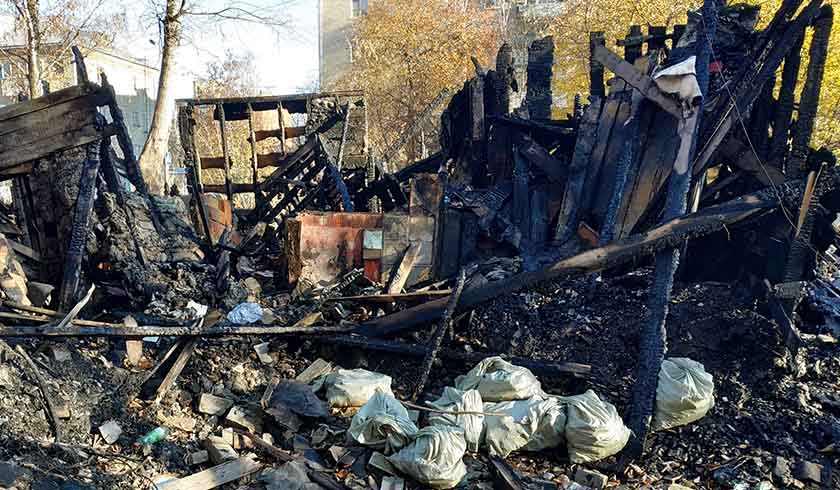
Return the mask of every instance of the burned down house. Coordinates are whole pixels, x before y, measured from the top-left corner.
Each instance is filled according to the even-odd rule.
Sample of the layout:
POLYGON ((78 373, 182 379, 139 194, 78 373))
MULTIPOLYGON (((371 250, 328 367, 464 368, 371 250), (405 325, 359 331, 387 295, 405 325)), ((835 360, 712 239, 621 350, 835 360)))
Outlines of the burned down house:
POLYGON ((812 141, 834 12, 820 1, 785 0, 777 12, 709 1, 682 26, 629 26, 623 40, 589 34, 589 95, 561 119, 551 118, 556 50, 552 37, 535 40, 528 51, 526 86, 518 86, 511 47, 503 44, 492 67, 473 61, 476 74, 455 91, 445 91, 380 155, 368 146, 365 93, 349 92, 178 100, 177 129, 187 175, 187 196, 150 195, 107 77, 91 82, 77 52, 80 85, 0 109, 0 174, 12 184, 13 202, 0 216, 0 292, 0 488, 268 488, 386 489, 477 488, 829 489, 839 484, 840 402, 836 396, 840 310, 837 249, 840 181, 835 155, 812 141), (440 108, 440 152, 396 169, 401 146, 440 108), (199 132, 209 126, 215 134, 209 146, 199 132))

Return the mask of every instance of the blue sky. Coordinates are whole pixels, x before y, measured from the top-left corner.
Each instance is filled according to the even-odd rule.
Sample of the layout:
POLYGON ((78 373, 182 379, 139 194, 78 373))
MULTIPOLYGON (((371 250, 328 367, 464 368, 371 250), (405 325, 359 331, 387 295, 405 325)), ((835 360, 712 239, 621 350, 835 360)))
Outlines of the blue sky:
MULTIPOLYGON (((279 30, 257 24, 228 22, 218 25, 204 25, 188 30, 185 44, 180 48, 177 58, 177 77, 175 85, 175 98, 192 97, 192 80, 203 71, 207 63, 219 59, 227 49, 237 52, 250 52, 254 55, 260 87, 264 94, 282 94, 293 93, 312 88, 318 77, 318 0, 296 0, 283 10, 290 20, 289 28, 279 30)), ((145 58, 153 65, 159 64, 158 47, 149 41, 158 39, 157 27, 146 16, 128 13, 129 21, 133 34, 118 42, 119 46, 138 57, 145 58)), ((214 4, 221 4, 222 0, 195 0, 210 11, 214 4)), ((250 4, 277 5, 277 0, 250 0, 250 4)))

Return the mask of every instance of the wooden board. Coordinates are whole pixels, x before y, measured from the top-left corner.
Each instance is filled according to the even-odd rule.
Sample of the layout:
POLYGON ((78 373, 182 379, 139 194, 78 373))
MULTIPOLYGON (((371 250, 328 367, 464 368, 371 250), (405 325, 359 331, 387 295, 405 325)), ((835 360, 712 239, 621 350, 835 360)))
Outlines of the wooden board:
MULTIPOLYGON (((257 156, 259 168, 274 167, 278 167, 283 157, 282 153, 271 153, 267 154, 261 154, 257 156)), ((201 169, 224 169, 224 158, 220 156, 200 156, 201 169)))
POLYGON ((89 93, 93 90, 93 86, 76 85, 71 87, 54 92, 38 98, 0 108, 0 121, 17 117, 34 112, 39 111, 51 106, 83 96, 89 93))
POLYGON ((256 472, 263 468, 263 464, 247 457, 242 457, 238 459, 226 462, 195 474, 176 480, 155 484, 156 490, 209 490, 239 479, 256 472))
POLYGON ((669 114, 659 110, 651 104, 645 104, 640 121, 640 138, 646 142, 640 148, 639 163, 628 176, 624 197, 617 216, 616 238, 628 237, 633 229, 651 210, 657 196, 670 175, 679 145, 679 138, 677 134, 677 121, 669 114), (645 121, 650 121, 649 126, 644 128, 645 121))

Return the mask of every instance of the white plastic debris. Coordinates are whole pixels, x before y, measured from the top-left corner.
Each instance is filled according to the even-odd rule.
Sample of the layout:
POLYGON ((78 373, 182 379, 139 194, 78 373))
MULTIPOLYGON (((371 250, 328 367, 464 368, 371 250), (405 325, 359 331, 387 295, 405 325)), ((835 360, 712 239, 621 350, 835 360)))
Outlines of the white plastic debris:
POLYGON ((198 319, 203 317, 207 314, 208 310, 208 306, 196 302, 192 300, 187 302, 186 308, 191 311, 193 319, 198 319))
POLYGON ((259 304, 246 302, 247 303, 242 303, 237 306, 227 314, 227 319, 234 324, 241 325, 252 324, 261 320, 263 312, 262 313, 262 308, 259 304))
POLYGON ((395 454, 386 458, 401 472, 423 484, 435 489, 447 489, 456 487, 466 474, 466 468, 462 460, 465 453, 466 447, 463 430, 457 427, 451 426, 438 425, 425 427, 418 432, 413 442, 395 454))
POLYGON ((445 412, 478 412, 474 415, 460 414, 430 413, 428 419, 429 425, 450 425, 459 427, 464 430, 467 449, 472 452, 478 451, 484 424, 484 416, 480 413, 484 411, 481 395, 477 390, 462 391, 451 387, 446 387, 441 397, 437 400, 428 404, 433 408, 445 412))
POLYGON ((656 405, 652 427, 655 431, 667 429, 688 424, 703 418, 714 405, 714 385, 713 376, 707 372, 702 364, 687 358, 671 358, 663 361, 659 374, 659 378, 656 396, 656 405))
POLYGON ((411 420, 407 411, 403 405, 390 394, 377 390, 376 392, 352 419, 348 433, 349 437, 356 442, 390 454, 408 444, 418 431, 417 427, 411 420))
POLYGON ((485 413, 500 413, 508 416, 485 416, 485 442, 490 453, 504 458, 516 450, 536 451, 558 447, 563 443, 566 420, 565 410, 561 402, 556 398, 546 398, 534 397, 527 400, 510 401, 484 404, 485 413))
POLYGON ((526 368, 514 365, 497 356, 484 359, 465 375, 456 378, 455 387, 464 391, 472 389, 478 390, 484 402, 494 402, 529 399, 535 396, 542 396, 541 384, 532 373, 526 368))
POLYGON ((600 460, 618 453, 626 444, 630 436, 630 431, 624 424, 613 405, 600 399, 594 391, 588 390, 584 394, 568 397, 559 397, 559 400, 567 404, 567 417, 565 433, 570 460, 574 463, 582 463, 600 460))
POLYGON ((384 374, 372 372, 362 369, 347 370, 343 369, 338 369, 327 376, 324 383, 327 389, 327 398, 331 407, 361 407, 379 390, 392 396, 391 384, 392 378, 384 374))

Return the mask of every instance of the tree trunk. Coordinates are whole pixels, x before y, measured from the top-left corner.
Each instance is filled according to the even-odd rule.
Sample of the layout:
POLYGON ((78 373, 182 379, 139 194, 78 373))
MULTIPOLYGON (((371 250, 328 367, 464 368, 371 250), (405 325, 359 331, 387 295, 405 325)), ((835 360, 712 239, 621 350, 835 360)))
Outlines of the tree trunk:
POLYGON ((28 72, 27 76, 29 95, 30 99, 34 99, 40 95, 40 70, 38 52, 40 45, 39 0, 26 0, 24 7, 21 12, 26 23, 27 45, 26 43, 28 72))
POLYGON ((180 3, 176 0, 166 0, 166 12, 163 22, 163 42, 161 66, 158 85, 157 97, 149 133, 139 160, 140 167, 151 193, 162 196, 165 192, 165 168, 164 159, 167 151, 169 134, 173 117, 173 108, 170 93, 172 74, 174 70, 174 55, 181 42, 181 17, 180 3))

